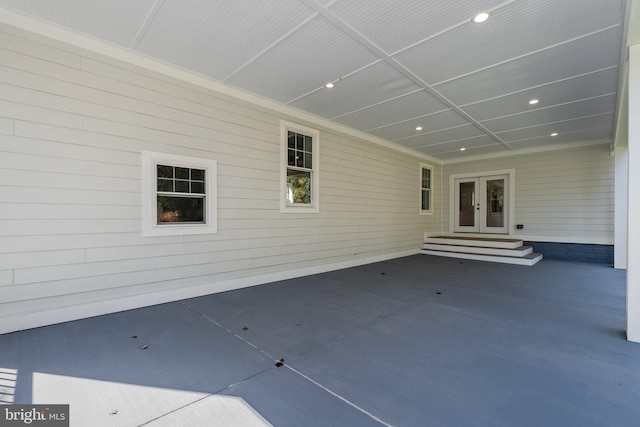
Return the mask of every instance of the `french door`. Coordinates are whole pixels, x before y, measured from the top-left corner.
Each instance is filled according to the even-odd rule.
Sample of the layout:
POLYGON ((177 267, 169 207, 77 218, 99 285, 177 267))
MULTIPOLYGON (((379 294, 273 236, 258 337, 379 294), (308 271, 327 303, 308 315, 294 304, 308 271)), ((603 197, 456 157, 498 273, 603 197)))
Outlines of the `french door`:
POLYGON ((454 217, 455 223, 454 232, 483 233, 508 234, 509 221, 507 216, 508 210, 508 195, 509 175, 496 175, 492 176, 486 176, 454 179, 454 217))

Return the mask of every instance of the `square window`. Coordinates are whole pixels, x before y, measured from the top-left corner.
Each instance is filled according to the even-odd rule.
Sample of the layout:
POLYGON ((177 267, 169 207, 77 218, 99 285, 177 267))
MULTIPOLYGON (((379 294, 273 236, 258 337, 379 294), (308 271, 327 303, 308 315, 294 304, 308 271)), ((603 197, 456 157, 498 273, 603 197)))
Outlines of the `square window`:
POLYGON ((189 168, 176 167, 175 170, 175 178, 180 179, 189 179, 190 175, 190 171, 189 168))
POLYGON ((176 235, 212 233, 217 232, 217 221, 215 197, 216 164, 215 160, 210 160, 150 152, 142 152, 143 190, 143 235, 148 236, 176 235))
POLYGON ((191 193, 202 194, 203 194, 206 192, 204 191, 205 187, 204 182, 191 182, 191 193))
POLYGON ((184 193, 188 193, 189 191, 189 181, 184 181, 176 180, 175 183, 175 192, 184 193))
POLYGON ((205 172, 204 170, 196 169, 190 169, 191 173, 191 180, 198 181, 204 181, 205 172))
POLYGON ((157 174, 158 178, 162 177, 163 178, 173 178, 173 172, 174 168, 172 166, 162 165, 157 165, 157 174))
POLYGON ((158 178, 157 183, 157 191, 166 192, 173 192, 174 190, 174 180, 170 179, 168 179, 158 178))

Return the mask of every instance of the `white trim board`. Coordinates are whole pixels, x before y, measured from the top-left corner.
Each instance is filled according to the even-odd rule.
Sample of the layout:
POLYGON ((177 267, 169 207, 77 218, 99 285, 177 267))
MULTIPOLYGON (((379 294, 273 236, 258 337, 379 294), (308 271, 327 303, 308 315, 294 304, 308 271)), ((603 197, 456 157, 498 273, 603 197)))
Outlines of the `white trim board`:
POLYGON ((567 236, 551 236, 531 235, 513 234, 509 235, 499 234, 487 234, 465 233, 433 232, 424 232, 424 240, 426 241, 428 237, 441 236, 475 237, 496 238, 502 238, 517 239, 525 241, 534 242, 564 243, 575 244, 587 244, 610 245, 614 244, 613 238, 595 238, 567 236))
POLYGON ((628 147, 625 145, 618 145, 615 149, 615 161, 614 172, 615 176, 614 180, 615 184, 614 189, 614 240, 615 244, 614 257, 614 268, 621 269, 626 269, 628 265, 628 256, 627 252, 628 246, 628 187, 629 165, 629 158, 628 147))
POLYGON ((0 334, 7 333, 75 320, 176 301, 184 299, 233 290, 285 280, 389 260, 402 257, 419 254, 420 248, 412 250, 388 254, 293 270, 228 280, 153 293, 76 305, 68 307, 58 307, 13 315, 4 317, 0 316, 0 334))

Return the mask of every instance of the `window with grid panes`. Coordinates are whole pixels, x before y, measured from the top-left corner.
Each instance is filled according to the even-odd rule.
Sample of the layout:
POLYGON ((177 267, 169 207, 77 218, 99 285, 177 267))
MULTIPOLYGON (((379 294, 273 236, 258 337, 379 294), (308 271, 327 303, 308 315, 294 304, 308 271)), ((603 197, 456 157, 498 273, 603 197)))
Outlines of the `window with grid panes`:
POLYGON ((205 223, 206 214, 206 191, 206 184, 205 179, 206 171, 202 169, 182 167, 160 164, 156 164, 157 178, 157 224, 176 223, 205 223))
POLYGON ((312 196, 312 187, 311 187, 313 168, 313 160, 312 137, 296 132, 288 131, 287 154, 288 161, 287 166, 287 204, 311 204, 312 196))
POLYGON ((421 163, 420 172, 420 214, 432 214, 432 167, 421 163))
POLYGON ((143 235, 169 235, 211 233, 217 231, 216 224, 215 192, 216 161, 203 159, 172 155, 163 153, 143 152, 143 235))
POLYGON ((318 159, 318 132, 312 129, 304 128, 296 125, 283 123, 283 149, 284 153, 282 211, 318 212, 318 173, 317 169, 318 159))

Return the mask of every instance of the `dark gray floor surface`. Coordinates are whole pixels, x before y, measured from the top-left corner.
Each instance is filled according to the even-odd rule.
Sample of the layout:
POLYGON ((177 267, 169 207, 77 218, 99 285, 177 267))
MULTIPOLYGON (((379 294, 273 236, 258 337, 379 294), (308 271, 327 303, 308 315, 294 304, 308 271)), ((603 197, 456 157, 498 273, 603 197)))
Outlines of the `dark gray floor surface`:
POLYGON ((374 264, 0 336, 0 399, 12 403, 70 403, 73 425, 223 425, 336 426, 640 426, 640 345, 625 341, 625 273, 606 265, 548 260, 526 267, 417 255, 374 264), (283 357, 284 366, 273 365, 283 357))

